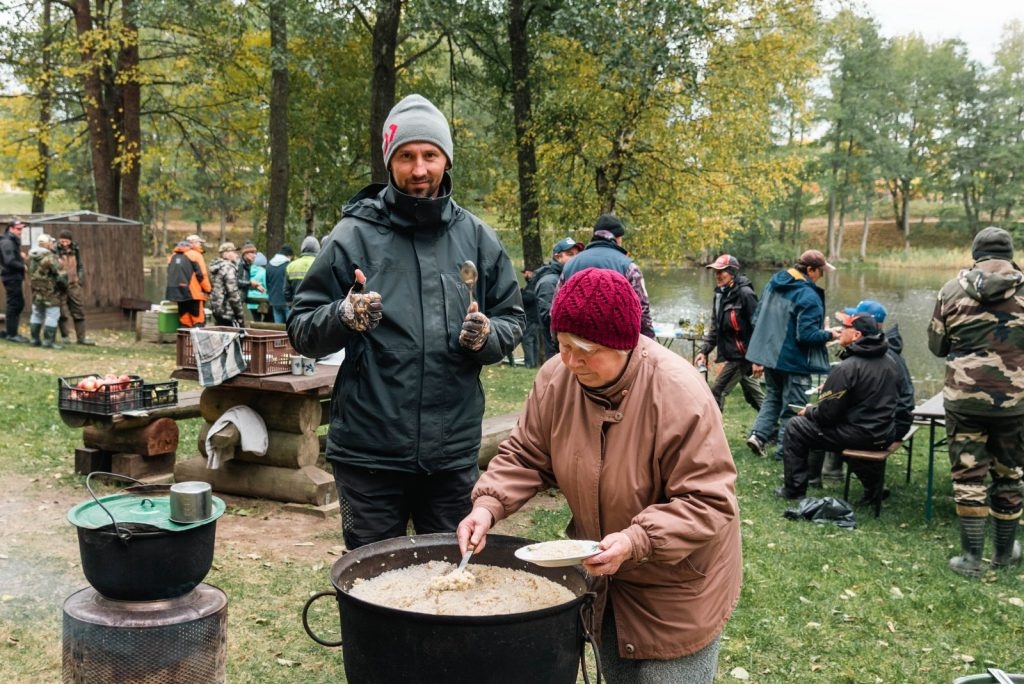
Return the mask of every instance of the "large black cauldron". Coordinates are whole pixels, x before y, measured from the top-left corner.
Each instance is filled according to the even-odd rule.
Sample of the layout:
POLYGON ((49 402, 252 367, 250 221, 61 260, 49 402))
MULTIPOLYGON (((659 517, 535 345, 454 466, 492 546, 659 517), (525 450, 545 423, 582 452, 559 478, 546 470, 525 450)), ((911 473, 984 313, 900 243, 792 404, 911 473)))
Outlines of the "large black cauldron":
POLYGON ((308 600, 303 611, 304 626, 311 638, 326 646, 342 645, 345 671, 349 681, 364 684, 392 684, 396 682, 486 682, 493 684, 535 682, 575 684, 580 667, 585 639, 590 639, 589 631, 584 629, 584 618, 589 619, 592 597, 586 576, 581 567, 542 568, 515 558, 514 551, 534 540, 490 534, 485 549, 472 558, 474 563, 524 570, 547 578, 570 589, 577 597, 563 604, 536 611, 506 615, 482 616, 442 616, 425 614, 379 606, 354 597, 347 593, 357 579, 370 579, 387 571, 436 560, 456 562, 460 559, 455 534, 436 534, 392 539, 367 545, 340 557, 331 568, 331 580, 336 592, 320 592, 308 600), (309 629, 307 614, 312 603, 320 597, 333 594, 337 598, 343 642, 326 642, 309 629))

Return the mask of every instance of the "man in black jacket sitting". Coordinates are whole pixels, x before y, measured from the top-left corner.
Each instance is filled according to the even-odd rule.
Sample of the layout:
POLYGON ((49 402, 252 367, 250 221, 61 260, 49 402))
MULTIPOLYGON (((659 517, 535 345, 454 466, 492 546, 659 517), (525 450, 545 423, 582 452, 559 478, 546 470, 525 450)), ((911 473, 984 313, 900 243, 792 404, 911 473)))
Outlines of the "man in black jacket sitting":
MULTIPOLYGON (((807 490, 809 472, 820 471, 820 464, 809 465, 809 456, 822 457, 824 451, 841 451, 845 449, 882 450, 896 438, 894 427, 899 375, 896 365, 887 354, 888 344, 875 319, 866 313, 845 317, 838 340, 843 349, 839 356, 843 359, 829 374, 824 384, 817 405, 807 405, 788 423, 783 448, 784 486, 775 491, 776 496, 788 499, 802 498, 807 490)), ((851 461, 851 467, 864 486, 864 497, 857 503, 873 503, 885 495, 881 463, 859 461, 851 461)))

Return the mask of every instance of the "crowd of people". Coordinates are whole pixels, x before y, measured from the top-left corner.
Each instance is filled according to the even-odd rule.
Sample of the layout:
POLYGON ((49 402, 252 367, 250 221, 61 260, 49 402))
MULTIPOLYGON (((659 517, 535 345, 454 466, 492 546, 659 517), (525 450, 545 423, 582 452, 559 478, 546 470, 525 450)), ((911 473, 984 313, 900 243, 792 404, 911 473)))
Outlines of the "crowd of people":
MULTIPOLYGON (((609 682, 713 681, 722 632, 738 600, 742 572, 735 464, 722 427, 726 398, 737 384, 756 415, 745 442, 761 458, 775 445, 783 482, 774 495, 792 501, 842 473, 843 449, 883 450, 911 428, 915 399, 898 326, 883 328, 889 312, 870 299, 838 311, 831 326, 821 280, 835 268, 820 250, 808 249, 757 292, 735 256, 723 253, 706 266, 715 276, 712 314, 693 364, 657 342, 643 273, 624 246, 625 226, 614 214, 599 215, 586 246, 567 235, 553 244, 550 261, 524 275, 522 287, 496 231, 454 200, 454 145, 446 116, 429 100, 413 94, 396 103, 384 124, 382 153, 389 180, 365 187, 345 206, 341 220, 321 242, 310 234, 300 244, 299 257, 284 244, 268 260, 253 243, 223 242, 208 266, 202 236, 192 235, 176 245, 168 263, 167 299, 177 302, 182 327, 203 327, 208 307, 217 325, 242 326, 248 320, 283 323, 295 351, 314 358, 345 350, 334 386, 325 452, 339 493, 343 539, 348 550, 408 533, 455 532, 461 551, 483 548, 492 527, 544 489, 559 487, 572 513, 569 537, 598 540, 600 552, 581 563, 594 580, 595 631, 605 674, 609 682), (484 401, 481 368, 505 360, 521 345, 527 367, 540 367, 515 427, 482 474, 478 467, 484 401), (695 368, 717 363, 712 383, 695 368)), ((995 569, 1018 565, 1024 453, 1024 283, 1008 231, 990 226, 976 234, 972 264, 940 290, 928 334, 930 350, 948 361, 944 397, 952 479, 962 547, 948 567, 969 578, 981 575, 987 524, 992 519, 995 569)), ((54 348, 69 341, 68 320, 80 345, 88 345, 82 294, 87 270, 72 234, 39 235, 26 257, 21 253, 22 222, 13 220, 0 240, 7 308, 6 340, 54 348), (32 287, 29 339, 17 332, 25 277, 32 287)), ((862 504, 876 504, 889 495, 880 464, 852 459, 847 466, 863 484, 862 504)))

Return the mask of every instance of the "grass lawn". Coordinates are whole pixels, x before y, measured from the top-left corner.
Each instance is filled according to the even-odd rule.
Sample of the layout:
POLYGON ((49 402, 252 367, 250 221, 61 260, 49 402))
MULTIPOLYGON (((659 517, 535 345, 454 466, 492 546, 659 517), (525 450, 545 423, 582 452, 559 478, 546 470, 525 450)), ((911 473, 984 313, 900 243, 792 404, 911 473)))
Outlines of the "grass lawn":
MULTIPOLYGON (((735 615, 725 630, 718 681, 865 683, 913 682, 940 683, 993 666, 1023 672, 1024 575, 1020 568, 971 581, 949 572, 945 562, 959 547, 944 451, 937 455, 934 523, 925 525, 923 512, 927 448, 925 431, 917 433, 911 484, 903 483, 904 455, 894 456, 886 479, 893 493, 876 520, 867 508, 858 508, 856 531, 782 518, 786 503, 770 495, 779 482, 780 462, 754 457, 744 445, 745 432, 754 415, 736 391, 726 402, 726 430, 738 469, 744 552, 744 588, 735 615)), ((46 352, 2 343, 8 359, 0 368, 0 474, 4 487, 0 510, 0 678, 14 682, 50 682, 60 680, 61 603, 73 588, 83 587, 73 532, 63 518, 69 506, 87 499, 82 477, 73 473, 73 450, 81 445, 81 431, 64 426, 56 412, 56 377, 91 372, 135 372, 150 380, 164 380, 174 365, 173 346, 137 343, 126 333, 95 331, 101 346, 46 352)), ((302 516, 282 518, 269 501, 234 500, 220 524, 214 567, 208 580, 229 594, 228 682, 291 683, 345 682, 339 652, 316 645, 302 631, 299 611, 310 593, 327 588, 340 534, 335 521, 317 523, 302 516)), ((530 386, 533 371, 501 365, 486 369, 483 375, 490 415, 517 410, 530 386)), ((567 514, 556 506, 536 510, 525 536, 541 539, 558 536, 567 514)), ((194 455, 200 420, 183 421, 179 457, 194 455)), ((328 599, 319 620, 326 637, 337 627, 337 613, 328 599)), ((825 495, 841 496, 841 484, 826 484, 825 495)), ((852 484, 851 498, 860 497, 860 485, 852 484)))

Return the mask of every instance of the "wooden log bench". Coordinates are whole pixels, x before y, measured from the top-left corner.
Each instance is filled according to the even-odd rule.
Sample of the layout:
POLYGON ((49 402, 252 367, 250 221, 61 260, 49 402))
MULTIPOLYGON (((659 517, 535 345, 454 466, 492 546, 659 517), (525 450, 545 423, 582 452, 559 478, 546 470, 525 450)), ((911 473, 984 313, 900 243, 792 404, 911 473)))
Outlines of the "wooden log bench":
MULTIPOLYGON (((910 483, 914 435, 920 426, 913 424, 903 438, 892 442, 885 450, 868 450, 848 449, 842 450, 842 456, 846 461, 855 460, 878 462, 882 464, 881 476, 884 487, 885 477, 885 467, 889 456, 902 448, 907 452, 906 483, 910 483)), ((846 472, 843 498, 848 501, 852 470, 848 463, 846 472)), ((880 514, 882 498, 880 495, 873 504, 876 519, 880 514)))

